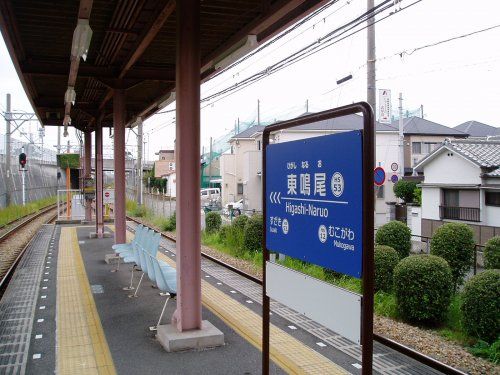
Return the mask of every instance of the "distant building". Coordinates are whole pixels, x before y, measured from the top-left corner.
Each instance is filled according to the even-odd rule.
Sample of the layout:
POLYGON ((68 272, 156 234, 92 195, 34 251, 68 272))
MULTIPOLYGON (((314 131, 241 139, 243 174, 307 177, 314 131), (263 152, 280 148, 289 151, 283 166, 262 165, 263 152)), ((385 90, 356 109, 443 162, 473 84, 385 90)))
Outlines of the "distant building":
POLYGON ((463 123, 453 128, 464 132, 469 134, 469 137, 475 138, 500 137, 500 129, 477 121, 472 120, 463 123))
POLYGON ((155 178, 161 178, 171 172, 175 170, 175 150, 160 150, 158 153, 159 157, 157 161, 155 161, 155 178))
MULTIPOLYGON (((254 126, 230 138, 230 153, 221 155, 220 162, 222 185, 221 183, 223 204, 243 199, 244 209, 262 211, 262 170, 261 165, 262 153, 262 132, 265 126, 254 126)), ((398 131, 390 125, 376 123, 376 162, 378 166, 382 166, 386 171, 387 179, 384 185, 376 190, 376 225, 380 225, 386 222, 387 202, 396 200, 393 191, 393 184, 390 179, 392 174, 390 164, 398 162, 398 131)), ((317 122, 282 131, 274 135, 273 142, 277 143, 314 137, 342 132, 362 129, 363 124, 361 115, 350 115, 339 118, 317 122)))
POLYGON ((177 197, 176 196, 176 173, 175 171, 171 171, 162 177, 167 180, 166 183, 165 194, 173 198, 177 197))
POLYGON ((421 232, 423 236, 431 237, 437 227, 446 222, 460 222, 469 224, 474 231, 477 243, 482 244, 495 235, 500 235, 500 142, 494 141, 467 139, 446 141, 424 159, 416 165, 416 169, 424 172, 424 180, 422 184, 422 195, 421 232))
MULTIPOLYGON (((410 117, 404 119, 403 123, 404 143, 405 175, 410 176, 413 174, 413 167, 423 158, 440 146, 445 139, 463 139, 468 137, 467 133, 457 129, 452 128, 418 117, 410 117)), ((395 129, 399 129, 399 121, 395 120, 392 125, 395 129)))

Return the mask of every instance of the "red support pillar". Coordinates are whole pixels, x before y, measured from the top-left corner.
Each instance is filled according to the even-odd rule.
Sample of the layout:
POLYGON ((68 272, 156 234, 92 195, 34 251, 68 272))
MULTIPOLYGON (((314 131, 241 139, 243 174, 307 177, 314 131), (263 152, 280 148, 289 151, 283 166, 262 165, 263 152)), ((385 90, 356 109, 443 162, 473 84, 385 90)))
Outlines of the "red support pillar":
POLYGON ((200 4, 198 0, 185 0, 177 2, 177 18, 176 105, 176 138, 177 208, 177 308, 172 319, 172 324, 176 326, 179 331, 201 329, 201 278, 200 201, 200 20, 200 4))
POLYGON ((95 133, 95 153, 96 167, 95 165, 96 173, 96 232, 98 238, 103 238, 104 233, 103 214, 103 153, 102 125, 101 121, 97 121, 95 133))
POLYGON ((126 201, 125 186, 125 123, 126 119, 125 98, 125 92, 121 89, 115 89, 113 95, 113 99, 114 145, 114 181, 115 185, 114 204, 115 230, 115 244, 126 243, 126 228, 125 205, 126 201))
MULTIPOLYGON (((92 136, 91 132, 85 132, 84 135, 84 178, 91 178, 91 164, 92 136)), ((92 221, 92 213, 91 200, 85 200, 85 221, 92 221)))

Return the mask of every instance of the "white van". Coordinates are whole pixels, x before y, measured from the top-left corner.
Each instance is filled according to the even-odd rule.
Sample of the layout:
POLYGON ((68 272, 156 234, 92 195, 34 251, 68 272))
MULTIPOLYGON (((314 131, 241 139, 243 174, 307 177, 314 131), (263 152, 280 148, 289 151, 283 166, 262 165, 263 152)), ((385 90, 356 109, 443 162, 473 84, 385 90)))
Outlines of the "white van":
POLYGON ((207 205, 211 202, 220 202, 221 198, 221 193, 220 188, 204 188, 206 189, 201 189, 200 193, 201 201, 201 205, 207 205))

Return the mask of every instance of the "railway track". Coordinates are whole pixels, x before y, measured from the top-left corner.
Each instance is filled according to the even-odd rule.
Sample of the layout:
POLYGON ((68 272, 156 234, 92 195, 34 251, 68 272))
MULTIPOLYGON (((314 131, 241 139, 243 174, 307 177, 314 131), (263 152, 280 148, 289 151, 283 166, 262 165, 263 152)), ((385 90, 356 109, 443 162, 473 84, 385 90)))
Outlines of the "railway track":
POLYGON ((5 289, 14 271, 16 266, 36 233, 42 225, 54 221, 57 217, 57 209, 56 205, 52 205, 34 214, 29 216, 23 220, 22 218, 9 224, 9 229, 3 232, 0 236, 0 298, 5 289))
MULTIPOLYGON (((465 373, 446 364, 406 346, 379 334, 374 334, 374 340, 394 350, 418 361, 428 366, 445 374, 454 375, 466 375, 465 373)), ((205 253, 202 250, 201 255, 205 258, 230 270, 262 286, 262 280, 239 269, 210 255, 205 253)), ((177 242, 175 238, 164 233, 160 232, 161 236, 175 243, 177 242)), ((142 222, 134 218, 127 216, 127 220, 133 221, 137 224, 149 225, 142 222)))

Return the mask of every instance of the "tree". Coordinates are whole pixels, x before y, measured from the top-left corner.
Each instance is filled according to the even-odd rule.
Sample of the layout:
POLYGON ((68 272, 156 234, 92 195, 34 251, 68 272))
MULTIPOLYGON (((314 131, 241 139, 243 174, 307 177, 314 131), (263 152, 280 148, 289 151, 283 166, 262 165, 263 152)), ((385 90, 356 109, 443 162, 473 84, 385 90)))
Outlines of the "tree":
POLYGON ((404 201, 404 203, 412 203, 414 198, 414 192, 417 186, 416 182, 404 180, 400 180, 395 184, 394 185, 393 190, 396 196, 404 201))

